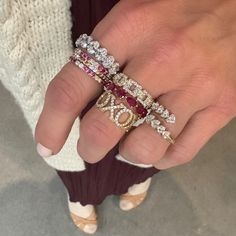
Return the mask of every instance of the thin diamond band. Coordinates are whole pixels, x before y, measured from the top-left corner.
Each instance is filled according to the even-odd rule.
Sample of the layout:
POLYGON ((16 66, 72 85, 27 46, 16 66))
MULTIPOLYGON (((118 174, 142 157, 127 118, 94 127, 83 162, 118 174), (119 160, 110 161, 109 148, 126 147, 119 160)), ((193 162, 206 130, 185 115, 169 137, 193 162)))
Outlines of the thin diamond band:
POLYGON ((176 122, 176 118, 174 114, 171 114, 169 110, 164 107, 164 106, 160 104, 157 101, 152 103, 151 110, 161 117, 163 119, 168 123, 170 123, 174 124, 176 122))
POLYGON ((85 65, 98 76, 102 79, 100 80, 109 80, 109 77, 107 77, 108 71, 104 66, 99 63, 94 59, 87 54, 87 53, 82 50, 78 48, 74 50, 74 52, 70 59, 72 61, 76 64, 75 62, 78 61, 82 62, 85 65))
POLYGON ((162 125, 160 120, 155 117, 155 115, 151 114, 150 114, 146 116, 145 120, 147 124, 150 124, 153 129, 166 140, 170 143, 173 144, 175 143, 175 141, 171 136, 171 135, 170 131, 167 130, 165 126, 162 125))

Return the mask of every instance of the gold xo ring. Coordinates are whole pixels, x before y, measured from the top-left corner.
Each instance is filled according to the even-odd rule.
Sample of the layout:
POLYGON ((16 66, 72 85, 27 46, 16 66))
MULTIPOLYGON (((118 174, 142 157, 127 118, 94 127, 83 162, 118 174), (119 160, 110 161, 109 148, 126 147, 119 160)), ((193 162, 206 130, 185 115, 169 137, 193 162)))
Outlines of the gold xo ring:
POLYGON ((120 101, 118 103, 118 99, 115 95, 108 91, 105 91, 98 99, 96 103, 96 107, 100 110, 104 112, 108 111, 109 113, 109 119, 113 121, 118 127, 124 129, 127 133, 136 121, 137 121, 138 117, 132 110, 128 108, 120 101))

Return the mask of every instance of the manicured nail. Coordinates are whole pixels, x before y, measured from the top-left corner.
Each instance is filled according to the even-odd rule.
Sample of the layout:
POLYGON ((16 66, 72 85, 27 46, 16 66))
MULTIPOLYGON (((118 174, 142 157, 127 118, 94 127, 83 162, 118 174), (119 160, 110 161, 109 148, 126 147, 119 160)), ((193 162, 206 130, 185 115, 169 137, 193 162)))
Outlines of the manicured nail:
POLYGON ((37 146, 37 151, 40 156, 44 158, 46 158, 52 156, 53 152, 49 149, 43 146, 42 144, 38 143, 37 146))

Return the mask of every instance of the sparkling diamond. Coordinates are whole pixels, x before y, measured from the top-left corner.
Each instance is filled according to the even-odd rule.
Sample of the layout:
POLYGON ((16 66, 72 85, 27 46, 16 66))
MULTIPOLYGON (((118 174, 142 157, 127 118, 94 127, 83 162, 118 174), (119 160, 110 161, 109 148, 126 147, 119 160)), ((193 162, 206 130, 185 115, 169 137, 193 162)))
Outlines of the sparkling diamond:
POLYGON ((161 134, 165 131, 166 128, 164 126, 160 125, 161 126, 157 127, 157 132, 161 134))
POLYGON ((144 106, 146 107, 150 107, 152 105, 153 101, 152 97, 148 96, 147 97, 144 102, 144 106))
POLYGON ((100 53, 103 57, 107 56, 107 52, 108 54, 107 49, 103 48, 99 48, 101 49, 98 49, 98 53, 100 53))
POLYGON ((91 36, 87 36, 87 42, 90 43, 93 39, 91 36))
POLYGON ((152 102, 152 106, 151 109, 153 110, 157 110, 159 106, 159 103, 158 102, 154 102, 153 104, 152 102))
POLYGON ((146 99, 147 95, 145 93, 145 91, 144 93, 141 89, 138 93, 138 99, 142 101, 146 99))
POLYGON ((103 62, 104 67, 106 68, 110 68, 112 64, 113 64, 115 60, 113 56, 108 56, 108 58, 107 56, 103 62))
POLYGON ((112 64, 112 66, 109 70, 109 73, 112 74, 117 74, 115 73, 119 71, 119 63, 115 62, 117 63, 112 64))
POLYGON ((100 45, 98 41, 93 41, 89 43, 91 44, 90 45, 96 50, 100 47, 100 45))
POLYGON ((126 91, 130 92, 130 88, 132 84, 131 80, 130 80, 126 81, 126 83, 124 85, 124 89, 126 89, 126 91))
POLYGON ((156 112, 160 114, 164 111, 165 108, 161 105, 157 108, 156 112))
POLYGON ((156 118, 155 117, 154 115, 148 115, 146 118, 146 122, 149 123, 156 118))
POLYGON ((83 34, 79 36, 82 38, 85 39, 89 36, 87 34, 83 34))
MULTIPOLYGON (((134 97, 138 97, 139 92, 139 88, 135 87, 137 88, 131 90, 134 97)), ((140 101, 142 101, 141 99, 140 101)))
POLYGON ((95 50, 92 45, 88 45, 87 49, 88 53, 93 55, 94 53, 95 55, 95 50))
POLYGON ((99 54, 97 53, 96 52, 95 57, 98 61, 102 61, 103 57, 99 54))
POLYGON ((151 123, 151 127, 155 129, 157 129, 159 127, 160 123, 160 121, 158 120, 152 120, 151 123))
POLYGON ((86 41, 81 41, 80 46, 83 48, 87 48, 88 45, 86 41))
POLYGON ((88 34, 81 34, 83 35, 79 35, 81 36, 77 39, 75 44, 76 46, 77 47, 81 46, 82 41, 83 42, 86 42, 88 36, 86 35, 88 34))
POLYGON ((75 43, 76 47, 79 47, 81 42, 81 40, 82 39, 78 38, 75 43))
POLYGON ((169 123, 175 123, 176 122, 176 118, 174 114, 172 114, 165 120, 169 123))
POLYGON ((97 54, 96 52, 95 58, 100 61, 102 61, 106 58, 107 54, 107 50, 104 48, 98 48, 97 50, 97 54))
POLYGON ((90 67, 90 69, 96 72, 97 72, 99 65, 96 61, 92 61, 90 67))
POLYGON ((124 86, 124 89, 126 89, 126 86, 127 76, 123 75, 125 74, 119 73, 121 74, 116 74, 113 79, 114 79, 114 81, 117 85, 122 86, 124 86))
POLYGON ((162 134, 164 138, 165 139, 169 138, 171 134, 169 131, 164 131, 162 134))
POLYGON ((161 115, 162 118, 168 118, 169 116, 169 112, 166 108, 161 115))

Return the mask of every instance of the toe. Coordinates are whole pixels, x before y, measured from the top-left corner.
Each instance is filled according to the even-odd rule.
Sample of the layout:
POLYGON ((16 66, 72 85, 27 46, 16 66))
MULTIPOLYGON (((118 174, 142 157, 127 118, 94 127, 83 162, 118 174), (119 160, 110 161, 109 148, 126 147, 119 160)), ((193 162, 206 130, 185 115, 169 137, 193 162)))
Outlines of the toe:
POLYGON ((130 201, 124 200, 120 200, 120 208, 125 211, 131 210, 134 206, 133 205, 130 201))
POLYGON ((94 234, 97 230, 97 225, 93 224, 87 224, 86 226, 85 224, 84 231, 84 232, 90 234, 94 234))

